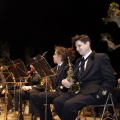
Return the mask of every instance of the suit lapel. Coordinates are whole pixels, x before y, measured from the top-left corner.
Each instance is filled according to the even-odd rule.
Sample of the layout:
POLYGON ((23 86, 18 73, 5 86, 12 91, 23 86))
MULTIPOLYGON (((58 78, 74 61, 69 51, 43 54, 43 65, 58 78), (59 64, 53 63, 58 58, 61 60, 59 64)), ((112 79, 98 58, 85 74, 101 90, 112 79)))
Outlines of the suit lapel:
POLYGON ((84 74, 80 77, 82 78, 86 76, 93 63, 94 57, 95 52, 93 51, 88 58, 87 65, 86 63, 86 68, 84 74))

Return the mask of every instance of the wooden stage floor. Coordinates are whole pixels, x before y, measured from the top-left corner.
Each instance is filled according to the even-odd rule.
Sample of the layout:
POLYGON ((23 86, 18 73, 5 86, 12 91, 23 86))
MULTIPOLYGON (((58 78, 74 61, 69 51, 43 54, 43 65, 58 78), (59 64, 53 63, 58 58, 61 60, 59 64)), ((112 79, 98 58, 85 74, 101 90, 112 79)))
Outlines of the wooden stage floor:
MULTIPOLYGON (((2 114, 0 116, 0 120, 17 120, 17 119, 14 114, 15 113, 9 114, 7 115, 7 119, 4 118, 4 113, 2 111, 2 114)), ((31 115, 29 114, 25 114, 24 116, 24 120, 31 120, 31 115)), ((88 120, 95 120, 91 117, 87 117, 86 119, 88 120)), ((61 120, 56 116, 54 120, 61 120)), ((86 120, 84 119, 86 118, 81 117, 81 120, 86 120)), ((100 120, 100 118, 95 119, 98 120, 100 120)))
MULTIPOLYGON (((4 108, 1 112, 0 116, 0 120, 14 120, 18 120, 15 114, 15 112, 11 113, 12 114, 7 114, 7 117, 5 117, 4 108), (5 119, 5 118, 6 118, 7 119, 5 119)), ((31 115, 29 114, 23 114, 24 118, 24 120, 31 120, 31 115)), ((91 117, 87 117, 86 116, 86 120, 93 120, 95 119, 91 117)), ((55 116, 54 120, 60 120, 58 116, 55 116)), ((81 120, 85 120, 85 119, 82 115, 81 118, 81 120)), ((100 120, 100 118, 96 118, 96 120, 100 120)), ((2 106, 4 106, 0 104, 0 108, 2 106)))

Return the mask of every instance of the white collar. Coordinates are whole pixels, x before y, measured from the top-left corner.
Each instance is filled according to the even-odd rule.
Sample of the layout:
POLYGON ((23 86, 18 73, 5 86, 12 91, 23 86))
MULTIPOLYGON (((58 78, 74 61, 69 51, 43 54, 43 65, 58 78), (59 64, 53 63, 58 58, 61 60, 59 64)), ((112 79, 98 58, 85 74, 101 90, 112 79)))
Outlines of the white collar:
POLYGON ((85 60, 92 52, 92 50, 89 52, 84 56, 81 57, 84 57, 85 60))
POLYGON ((60 66, 64 63, 62 61, 60 64, 57 65, 60 66))

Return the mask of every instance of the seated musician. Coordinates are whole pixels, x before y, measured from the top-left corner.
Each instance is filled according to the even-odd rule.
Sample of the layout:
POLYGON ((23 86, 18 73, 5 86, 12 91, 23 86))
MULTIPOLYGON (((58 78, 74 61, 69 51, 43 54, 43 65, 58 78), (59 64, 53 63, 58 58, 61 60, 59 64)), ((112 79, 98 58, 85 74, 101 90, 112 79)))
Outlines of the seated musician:
MULTIPOLYGON (((54 83, 53 85, 53 89, 56 89, 52 91, 48 91, 47 94, 47 99, 46 96, 46 92, 41 92, 38 94, 31 94, 30 99, 31 102, 33 106, 34 115, 32 120, 37 120, 39 116, 40 118, 40 120, 45 120, 45 116, 47 116, 47 120, 52 120, 52 115, 51 108, 50 104, 53 104, 54 99, 59 96, 65 94, 66 91, 67 93, 67 89, 63 89, 61 85, 62 85, 61 82, 62 79, 66 78, 66 77, 68 74, 69 64, 68 66, 67 51, 66 53, 67 48, 60 46, 55 46, 55 51, 53 57, 53 61, 56 65, 53 69, 56 74, 56 77, 54 77, 50 80, 54 83), (45 105, 43 104, 46 104, 46 98, 47 100, 47 115, 45 115, 45 105)), ((75 55, 74 51, 72 51, 74 50, 69 48, 68 51, 69 52, 72 59, 74 59, 75 55)), ((72 63, 71 66, 72 67, 74 67, 72 63)))
MULTIPOLYGON (((21 86, 21 89, 20 87, 17 91, 16 89, 15 96, 15 111, 19 111, 19 113, 20 115, 19 114, 20 120, 24 119, 23 118, 22 113, 22 104, 24 100, 29 100, 31 92, 32 93, 36 93, 36 94, 40 92, 40 90, 41 90, 39 85, 41 80, 41 79, 38 74, 33 65, 31 63, 30 67, 31 71, 30 69, 29 76, 30 76, 28 80, 28 84, 27 82, 26 84, 21 86)), ((30 104, 29 103, 30 107, 29 105, 29 111, 33 110, 32 109, 30 104)))
MULTIPOLYGON (((77 79, 74 79, 79 82, 80 91, 78 93, 72 92, 67 93, 55 98, 53 102, 56 113, 57 113, 61 120, 75 120, 78 114, 78 111, 80 111, 86 106, 94 104, 99 102, 103 102, 105 101, 108 94, 112 90, 115 85, 115 77, 113 73, 113 71, 110 60, 107 54, 103 53, 97 53, 91 49, 91 40, 87 34, 84 34, 80 35, 75 35, 72 39, 72 43, 73 45, 76 49, 80 56, 76 62, 75 67, 76 68, 78 68, 74 74, 77 79)), ((67 88, 71 88, 72 87, 72 83, 68 81, 69 79, 67 78, 63 80, 62 81, 62 85, 67 88)), ((40 97, 42 101, 42 94, 40 97)), ((41 119, 39 120, 43 120, 45 119, 41 119)))

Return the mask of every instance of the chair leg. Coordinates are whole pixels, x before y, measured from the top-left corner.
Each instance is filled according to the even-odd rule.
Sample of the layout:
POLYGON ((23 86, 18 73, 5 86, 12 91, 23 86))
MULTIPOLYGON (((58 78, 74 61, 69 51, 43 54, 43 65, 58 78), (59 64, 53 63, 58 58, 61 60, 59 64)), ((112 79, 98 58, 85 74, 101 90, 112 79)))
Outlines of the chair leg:
POLYGON ((113 101, 112 96, 110 93, 107 99, 106 103, 103 110, 102 115, 100 120, 104 120, 103 119, 106 109, 109 98, 111 100, 111 104, 113 105, 111 105, 113 109, 115 116, 115 120, 118 120, 116 111, 114 105, 113 101))
POLYGON ((103 120, 104 114, 105 114, 106 106, 103 108, 103 110, 100 120, 103 120))
POLYGON ((115 120, 119 120, 118 119, 115 107, 113 102, 112 95, 111 96, 111 101, 114 113, 115 116, 115 120))
MULTIPOLYGON (((115 107, 113 102, 112 95, 113 94, 109 93, 107 98, 105 104, 99 105, 91 105, 92 111, 93 116, 94 120, 96 120, 96 116, 94 108, 95 109, 97 107, 103 107, 103 110, 101 115, 100 120, 103 120, 103 118, 105 115, 105 114, 107 107, 111 107, 110 106, 113 108, 114 114, 114 120, 118 120, 118 119, 115 107), (109 99, 111 102, 112 103, 109 103, 109 99)), ((86 115, 84 113, 82 114, 86 115)), ((84 110, 82 111, 84 112, 84 110)), ((84 119, 86 120, 86 118, 84 119)), ((112 117, 112 116, 111 115, 111 117, 112 117)), ((78 120, 79 120, 79 119, 78 118, 78 120)))

